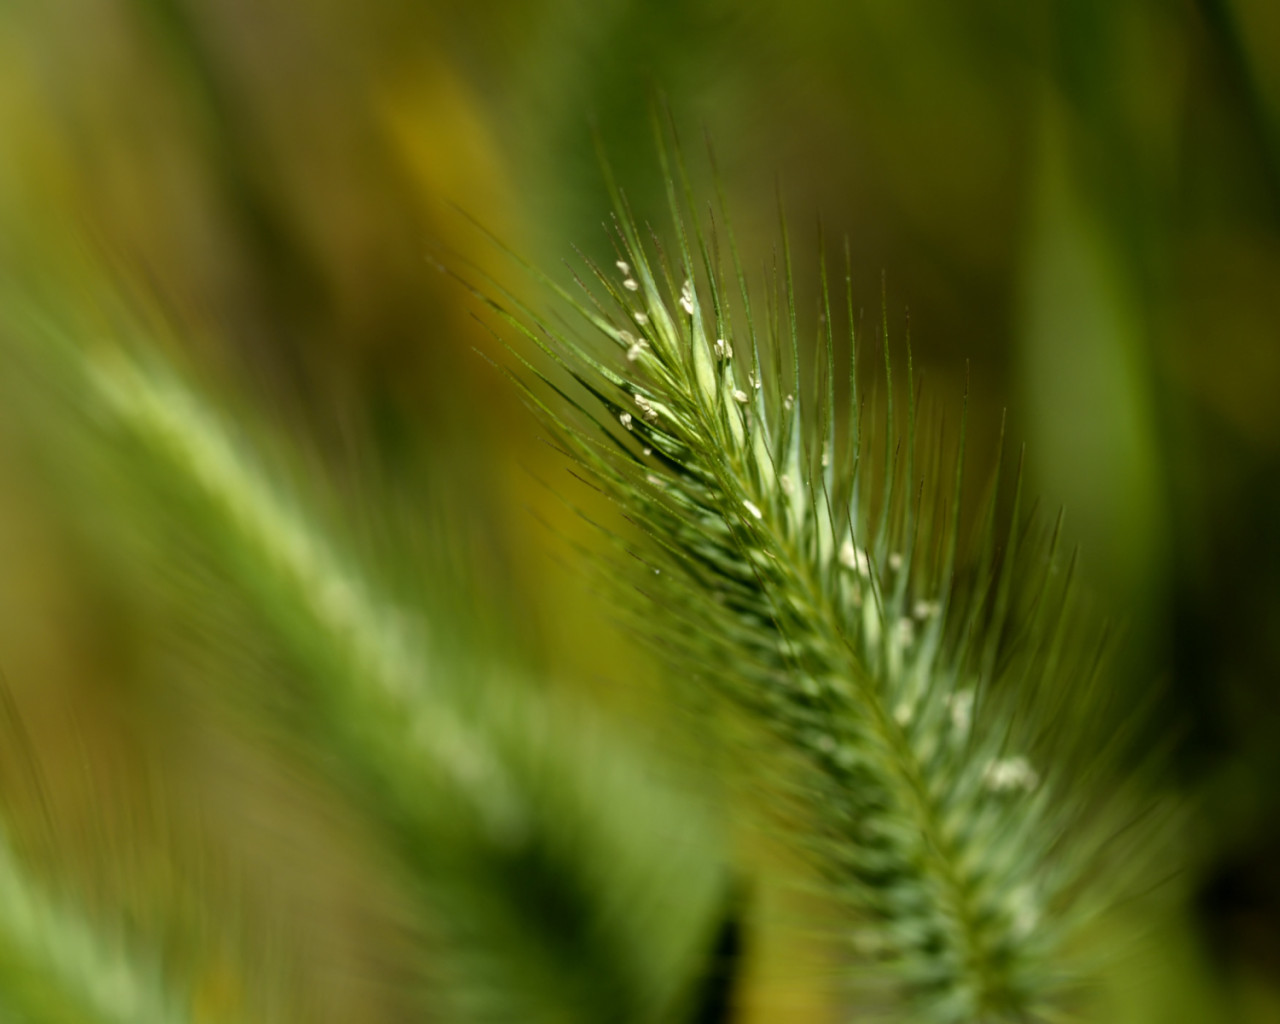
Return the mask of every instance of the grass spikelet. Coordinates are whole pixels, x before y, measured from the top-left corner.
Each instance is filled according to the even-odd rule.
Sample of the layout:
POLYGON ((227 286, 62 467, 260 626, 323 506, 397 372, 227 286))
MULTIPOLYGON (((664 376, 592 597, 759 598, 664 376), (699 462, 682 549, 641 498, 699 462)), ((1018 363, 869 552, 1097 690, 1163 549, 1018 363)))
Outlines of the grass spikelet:
MULTIPOLYGON (((413 594, 390 589, 376 551, 329 527, 298 460, 290 460, 246 419, 233 422, 163 358, 163 329, 111 298, 102 298, 99 325, 16 297, 9 303, 8 351, 38 384, 26 397, 46 415, 32 415, 63 474, 97 485, 94 514, 107 541, 138 553, 130 572, 154 586, 175 588, 159 597, 190 634, 205 638, 238 725, 278 756, 298 756, 343 794, 369 822, 406 897, 403 920, 425 947, 405 983, 414 1012, 460 1021, 668 1021, 687 1013, 723 900, 723 875, 705 814, 653 777, 644 759, 585 707, 539 694, 514 661, 450 638, 470 625, 447 616, 459 597, 425 557, 413 594), (241 648, 268 652, 265 662, 287 677, 246 673, 241 648), (126 541, 111 528, 125 525, 140 536, 126 541)), ((37 962, 30 970, 56 990, 63 980, 37 962)), ((75 983, 95 983, 87 966, 75 983)), ((143 1015, 103 1019, 170 1020, 143 1015)))
POLYGON ((697 211, 677 144, 673 161, 658 130, 674 245, 648 241, 605 163, 614 209, 615 267, 592 264, 576 292, 532 271, 586 326, 581 333, 528 309, 490 280, 479 293, 502 322, 539 348, 546 360, 513 351, 527 398, 589 479, 611 496, 637 530, 611 534, 624 556, 613 569, 618 594, 678 677, 743 709, 806 767, 779 787, 803 791, 813 809, 794 841, 813 854, 846 912, 857 1020, 874 1007, 894 1006, 901 1019, 949 1022, 1060 1020, 1089 972, 1077 956, 1084 930, 1139 861, 1110 839, 1124 812, 1096 797, 1107 771, 1100 738, 1099 635, 1073 598, 1074 556, 1061 556, 1061 518, 1046 528, 1022 506, 1021 462, 993 486, 976 545, 962 537, 966 424, 950 432, 921 417, 910 350, 897 377, 886 326, 879 353, 855 335, 847 244, 842 275, 820 253, 818 327, 811 345, 802 329, 786 222, 763 295, 751 284, 723 207, 706 223, 697 211), (881 362, 880 402, 864 393, 872 361, 881 362))
POLYGON ((5 835, 0 834, 0 941, 0 1017, 45 1024, 74 1020, 95 1024, 186 1024, 195 1018, 183 1007, 192 1005, 189 993, 184 1001, 171 988, 173 982, 162 975, 158 962, 150 963, 119 936, 108 937, 68 899, 57 900, 24 869, 5 835))

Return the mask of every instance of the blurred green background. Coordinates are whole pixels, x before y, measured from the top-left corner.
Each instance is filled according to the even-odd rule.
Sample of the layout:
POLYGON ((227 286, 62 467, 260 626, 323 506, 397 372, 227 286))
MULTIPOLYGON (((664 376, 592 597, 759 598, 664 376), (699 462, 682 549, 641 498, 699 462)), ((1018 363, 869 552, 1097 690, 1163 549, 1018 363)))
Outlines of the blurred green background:
MULTIPOLYGON (((462 207, 535 263, 552 268, 576 246, 603 255, 608 204, 591 138, 593 125, 638 212, 660 221, 661 189, 648 117, 655 92, 666 95, 697 174, 709 132, 743 249, 762 265, 776 233, 775 177, 801 254, 816 252, 817 222, 851 239, 856 293, 870 323, 879 317, 883 275, 892 334, 906 334, 939 402, 955 407, 970 366, 977 466, 994 446, 1003 408, 1013 445, 1026 440, 1033 490, 1065 510, 1094 603, 1125 626, 1117 684, 1150 701, 1149 742, 1172 747, 1167 785, 1196 805, 1185 923, 1116 989, 1117 1020, 1280 1021, 1280 5, 1271 0, 893 0, 730 2, 303 0, 0 0, 0 268, 60 267, 85 243, 163 299, 190 328, 188 360, 255 401, 342 480, 388 479, 410 508, 428 490, 466 520, 477 607, 512 630, 555 676, 631 714, 647 671, 615 630, 560 535, 586 531, 552 494, 564 474, 514 390, 479 352, 502 362, 501 346, 473 319, 470 297, 433 267, 441 252, 511 277, 496 251, 452 206, 462 207)), ((127 676, 127 644, 107 587, 49 520, 25 478, 19 425, 0 419, 0 661, 20 695, 24 679, 57 680, 24 695, 39 743, 58 751, 69 715, 93 741, 100 785, 131 786, 131 742, 102 674, 127 676)), ((347 922, 361 907, 359 857, 323 868, 344 875, 343 898, 317 877, 322 954, 341 967, 328 982, 349 1020, 380 1020, 347 922)), ((817 970, 761 935, 743 1019, 823 1020, 817 970)), ((66 782, 62 813, 104 829, 100 800, 66 782)))

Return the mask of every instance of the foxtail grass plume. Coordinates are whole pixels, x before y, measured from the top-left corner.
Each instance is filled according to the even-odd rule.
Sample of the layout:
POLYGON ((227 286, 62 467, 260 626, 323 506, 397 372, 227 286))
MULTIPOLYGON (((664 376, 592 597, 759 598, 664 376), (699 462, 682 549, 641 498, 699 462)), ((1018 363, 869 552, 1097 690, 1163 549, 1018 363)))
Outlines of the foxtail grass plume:
POLYGON ((1023 508, 1021 467, 994 481, 974 544, 961 538, 965 424, 953 435, 922 420, 909 350, 904 384, 887 338, 870 350, 882 376, 881 402, 867 396, 866 344, 856 333, 847 242, 842 287, 833 288, 826 252, 819 254, 817 325, 802 328, 786 222, 762 292, 748 278, 720 195, 715 215, 700 216, 678 144, 671 152, 657 131, 671 230, 646 237, 607 165, 616 260, 602 265, 584 257, 585 273, 569 288, 522 262, 569 315, 541 315, 490 279, 476 291, 501 323, 526 339, 511 344, 517 382, 583 476, 610 496, 635 529, 604 528, 620 557, 602 566, 617 585, 614 592, 678 682, 746 713, 801 769, 777 771, 779 792, 805 794, 810 812, 783 821, 795 846, 811 855, 844 912, 848 1021, 883 1010, 894 1019, 950 1023, 1059 1020, 1078 1006, 1094 968, 1082 936, 1138 870, 1141 829, 1128 830, 1118 781, 1108 773, 1114 751, 1099 683, 1106 637, 1073 600, 1074 557, 1060 557, 1061 517, 1047 525, 1023 508))

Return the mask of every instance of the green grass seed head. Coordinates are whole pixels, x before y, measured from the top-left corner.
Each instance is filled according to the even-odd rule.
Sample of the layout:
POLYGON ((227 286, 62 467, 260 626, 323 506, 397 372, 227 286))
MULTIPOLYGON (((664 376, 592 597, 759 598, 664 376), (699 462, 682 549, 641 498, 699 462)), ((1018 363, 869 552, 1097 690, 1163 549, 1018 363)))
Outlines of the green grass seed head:
POLYGON ((1114 814, 1075 773, 1080 753, 1103 745, 1084 733, 1098 648, 1073 599, 1073 558, 1065 569, 1059 556, 1060 519, 1045 536, 1021 504, 1021 466, 1002 490, 998 474, 972 557, 959 544, 966 426, 954 442, 921 428, 909 351, 905 387, 894 383, 889 342, 884 340, 884 404, 868 403, 860 380, 846 245, 844 336, 837 342, 825 253, 819 258, 822 304, 816 344, 803 345, 784 218, 781 267, 768 283, 762 317, 722 207, 717 223, 700 223, 680 159, 676 176, 663 150, 676 254, 645 243, 613 178, 619 258, 611 271, 587 263, 595 285, 577 293, 551 286, 588 324, 584 334, 556 327, 524 307, 489 303, 578 381, 586 397, 558 389, 562 403, 550 400, 548 373, 523 360, 540 379, 528 392, 566 449, 640 528, 613 536, 636 570, 616 569, 618 591, 680 675, 744 710, 808 766, 803 776, 814 810, 795 842, 814 856, 848 915, 850 962, 871 962, 907 1018, 955 1022, 1057 1019, 1086 978, 1074 957, 1082 927, 1110 898, 1095 878, 1114 814), (732 254, 732 278, 720 266, 723 248, 732 254))

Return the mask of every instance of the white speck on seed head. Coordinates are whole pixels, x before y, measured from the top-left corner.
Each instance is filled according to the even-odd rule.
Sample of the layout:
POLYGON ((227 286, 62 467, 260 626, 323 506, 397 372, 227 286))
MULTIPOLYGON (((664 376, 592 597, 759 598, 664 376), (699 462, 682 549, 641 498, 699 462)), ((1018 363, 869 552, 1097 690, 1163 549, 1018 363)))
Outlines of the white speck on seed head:
POLYGON ((984 771, 983 779, 988 789, 998 792, 1016 789, 1032 790, 1038 785, 1039 777, 1025 757, 1016 756, 1009 758, 999 759, 991 762, 984 771))
POLYGON ((628 262, 622 260, 617 260, 615 265, 620 272, 625 276, 629 276, 631 272, 631 268, 628 262))
POLYGON ((1030 886, 1024 885, 1018 887, 1011 892, 1009 904, 1012 918, 1013 931, 1020 937, 1026 937, 1034 930, 1039 921, 1039 912, 1033 892, 1030 886))
POLYGON ((954 728, 962 737, 968 734, 972 719, 972 712, 974 701, 974 694, 972 690, 966 689, 955 692, 947 697, 946 702, 954 728))
POLYGON ((648 315, 642 311, 638 311, 633 314, 634 321, 641 326, 646 325, 649 321, 648 315))
POLYGON ((732 393, 733 398, 740 403, 745 404, 748 402, 748 395, 740 389, 734 389, 732 393))
POLYGON ((903 557, 901 553, 897 552, 891 552, 888 557, 888 565, 891 570, 896 571, 901 569, 903 562, 903 557))
POLYGON ((692 282, 686 279, 682 287, 680 299, 680 304, 687 314, 693 315, 694 309, 694 294, 692 282))
POLYGON ((629 277, 623 280, 623 285, 625 289, 632 292, 636 292, 639 287, 638 282, 632 278, 629 277))
POLYGON ((932 617, 940 612, 940 606, 938 602, 926 600, 917 600, 913 607, 913 614, 916 619, 923 621, 932 617))
POLYGON ((628 430, 632 429, 633 416, 628 412, 622 412, 619 417, 619 421, 624 428, 628 430))
POLYGON ((732 347, 722 338, 716 338, 714 345, 715 354, 720 358, 727 360, 732 358, 732 347))
POLYGON ((868 576, 870 572, 870 561, 866 551, 855 548, 851 540, 846 540, 841 547, 838 557, 841 564, 863 576, 868 576))
POLYGON ((744 499, 743 504, 746 509, 752 516, 758 520, 762 519, 762 511, 753 502, 748 499, 744 499))

